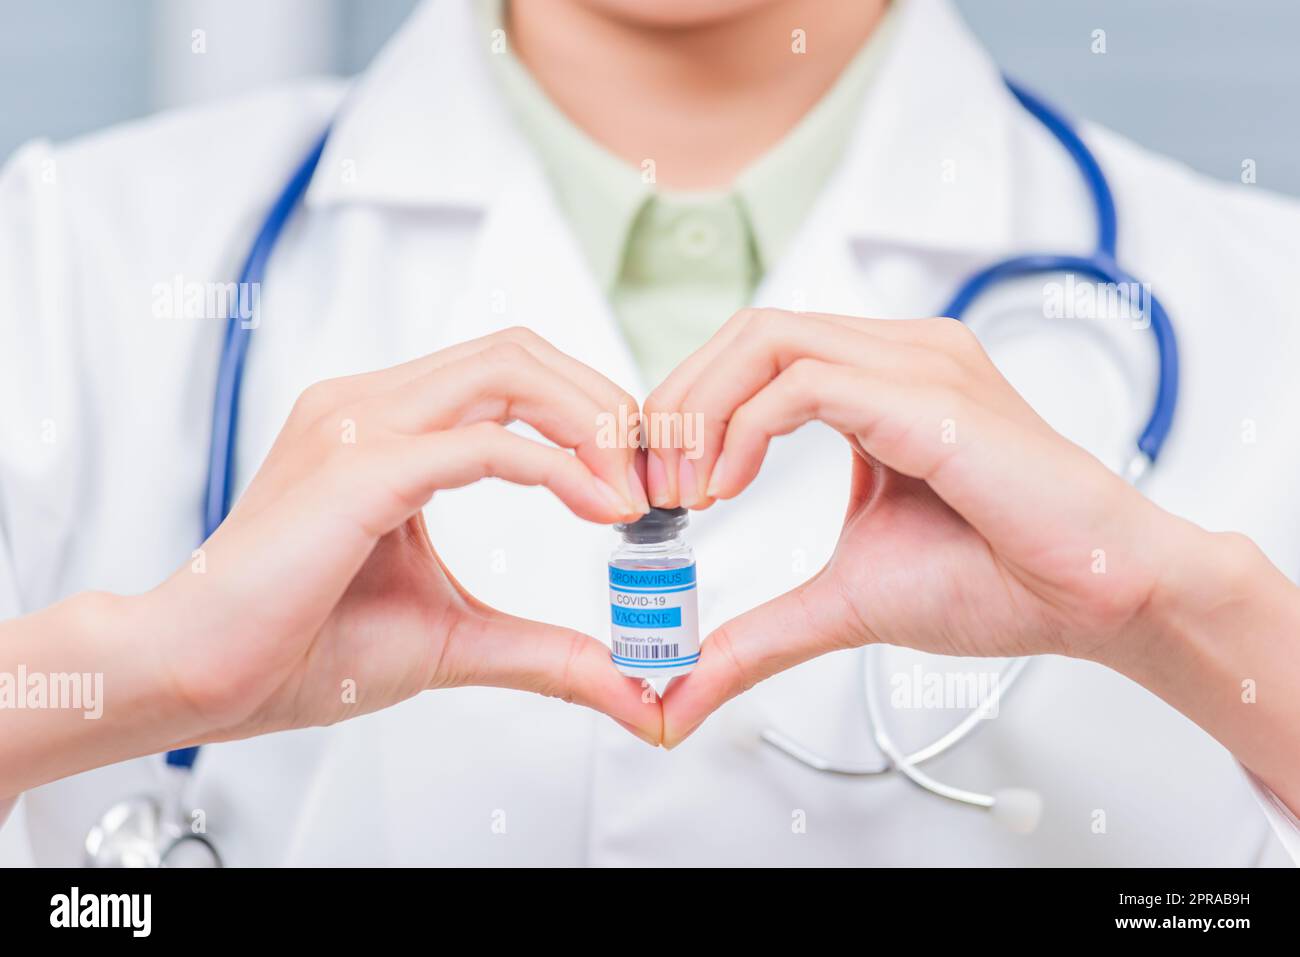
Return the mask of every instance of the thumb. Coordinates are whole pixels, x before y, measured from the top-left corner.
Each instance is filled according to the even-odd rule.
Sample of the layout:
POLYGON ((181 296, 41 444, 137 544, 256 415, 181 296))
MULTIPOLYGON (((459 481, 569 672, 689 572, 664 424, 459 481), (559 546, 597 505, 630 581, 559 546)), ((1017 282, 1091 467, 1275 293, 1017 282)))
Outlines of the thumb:
POLYGON ((846 602, 825 570, 804 584, 730 620, 711 633, 702 644, 700 660, 691 674, 676 680, 663 701, 663 745, 671 749, 690 735, 709 715, 727 701, 773 675, 828 652, 860 645, 871 636, 857 625, 857 616, 846 609, 846 602))
POLYGON ((492 611, 476 614, 453 633, 435 679, 440 686, 486 686, 510 688, 557 698, 605 713, 646 742, 657 747, 662 739, 662 709, 653 695, 643 695, 640 681, 621 675, 611 661, 608 647, 583 632, 492 611))

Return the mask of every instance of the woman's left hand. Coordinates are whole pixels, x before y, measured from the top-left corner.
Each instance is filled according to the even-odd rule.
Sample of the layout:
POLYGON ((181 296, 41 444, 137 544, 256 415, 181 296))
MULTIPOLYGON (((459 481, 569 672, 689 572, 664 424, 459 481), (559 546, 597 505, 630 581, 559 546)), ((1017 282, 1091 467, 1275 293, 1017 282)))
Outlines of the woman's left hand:
POLYGON ((1049 653, 1093 658, 1136 633, 1169 555, 1192 526, 1160 510, 1088 453, 1052 430, 1009 385, 965 326, 951 319, 889 321, 759 310, 741 312, 673 373, 646 402, 645 413, 701 414, 703 423, 702 455, 692 462, 671 449, 650 450, 649 493, 654 505, 702 507, 737 495, 756 477, 770 440, 817 419, 843 433, 854 453, 850 503, 836 551, 824 570, 803 585, 722 625, 705 641, 700 664, 665 700, 665 744, 679 742, 721 703, 774 673, 833 650, 879 641, 954 656, 1007 656, 1049 653))

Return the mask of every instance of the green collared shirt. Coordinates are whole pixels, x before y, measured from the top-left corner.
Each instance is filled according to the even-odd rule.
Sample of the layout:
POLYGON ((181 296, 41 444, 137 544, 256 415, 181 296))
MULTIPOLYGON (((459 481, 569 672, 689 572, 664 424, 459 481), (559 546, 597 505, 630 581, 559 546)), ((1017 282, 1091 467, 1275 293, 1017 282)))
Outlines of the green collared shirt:
MULTIPOLYGON (((709 338, 730 315, 747 304, 763 274, 778 260, 842 155, 856 120, 856 113, 897 15, 892 8, 832 87, 779 143, 738 175, 730 190, 714 192, 668 192, 655 187, 652 174, 615 156, 577 127, 547 96, 513 54, 508 41, 491 58, 501 88, 525 136, 533 145, 597 282, 605 292, 647 383, 656 383, 709 338)), ((504 28, 504 0, 476 0, 488 33, 504 28)))

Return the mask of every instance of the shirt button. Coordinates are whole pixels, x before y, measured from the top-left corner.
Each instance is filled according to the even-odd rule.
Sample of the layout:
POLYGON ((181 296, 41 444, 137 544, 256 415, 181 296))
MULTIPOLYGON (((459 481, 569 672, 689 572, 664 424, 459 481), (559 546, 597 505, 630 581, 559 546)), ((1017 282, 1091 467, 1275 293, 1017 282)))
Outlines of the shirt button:
POLYGON ((678 248, 683 255, 691 259, 703 259, 713 254, 718 248, 720 241, 720 233, 717 227, 708 220, 698 217, 689 217, 681 222, 674 233, 678 248))

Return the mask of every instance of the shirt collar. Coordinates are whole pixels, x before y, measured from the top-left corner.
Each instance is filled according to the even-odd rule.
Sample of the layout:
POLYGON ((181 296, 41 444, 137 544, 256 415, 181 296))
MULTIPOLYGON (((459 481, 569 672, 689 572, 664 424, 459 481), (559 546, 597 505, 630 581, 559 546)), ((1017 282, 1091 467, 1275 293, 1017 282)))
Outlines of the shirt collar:
MULTIPOLYGON (((499 85, 516 121, 535 151, 602 289, 610 289, 618 277, 632 227, 645 202, 654 194, 652 171, 635 168, 601 146, 573 122, 549 98, 505 42, 491 58, 493 78, 499 85)), ((481 28, 486 34, 500 29, 504 40, 504 0, 473 0, 481 28)))
MULTIPOLYGON (((635 168, 594 141, 555 105, 506 46, 493 60, 494 73, 513 108, 513 115, 536 150, 602 288, 613 288, 639 213, 652 196, 682 207, 738 200, 746 216, 761 268, 767 269, 778 259, 841 157, 855 120, 857 106, 892 32, 896 7, 906 0, 895 0, 870 38, 821 99, 778 144, 739 174, 731 190, 701 193, 656 191, 649 171, 635 168)), ((475 0, 484 33, 503 28, 504 0, 475 0)))
MULTIPOLYGON (((946 0, 908 0, 899 7, 895 29, 861 104, 855 129, 832 179, 838 216, 849 237, 941 250, 984 252, 1008 247, 1013 223, 1011 129, 1020 114, 997 69, 946 0)), ((467 0, 425 0, 351 89, 334 121, 329 141, 308 193, 309 206, 365 201, 397 206, 482 208, 490 203, 530 151, 493 80, 488 58, 494 38, 476 21, 467 0)))
POLYGON ((866 43, 839 75, 830 89, 777 145, 738 174, 734 189, 746 210, 764 269, 773 267, 845 155, 865 93, 870 87, 892 42, 900 10, 910 0, 893 0, 866 43))

